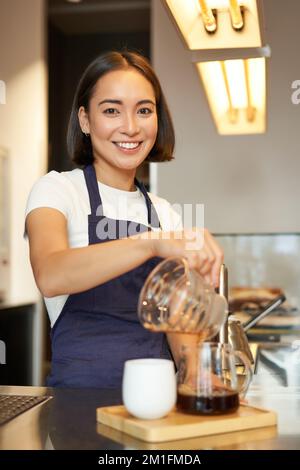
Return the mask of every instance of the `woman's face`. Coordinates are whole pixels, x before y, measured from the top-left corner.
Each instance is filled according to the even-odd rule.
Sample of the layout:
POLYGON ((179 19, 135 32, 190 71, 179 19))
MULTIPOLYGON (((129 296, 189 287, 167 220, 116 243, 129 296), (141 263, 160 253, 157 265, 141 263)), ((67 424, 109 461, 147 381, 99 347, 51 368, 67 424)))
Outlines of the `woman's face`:
POLYGON ((119 169, 132 170, 138 167, 148 155, 155 142, 157 134, 157 118, 155 93, 150 82, 134 69, 111 71, 100 78, 96 84, 94 92, 90 101, 88 114, 82 106, 78 114, 82 131, 90 134, 95 158, 103 160, 109 165, 119 169))

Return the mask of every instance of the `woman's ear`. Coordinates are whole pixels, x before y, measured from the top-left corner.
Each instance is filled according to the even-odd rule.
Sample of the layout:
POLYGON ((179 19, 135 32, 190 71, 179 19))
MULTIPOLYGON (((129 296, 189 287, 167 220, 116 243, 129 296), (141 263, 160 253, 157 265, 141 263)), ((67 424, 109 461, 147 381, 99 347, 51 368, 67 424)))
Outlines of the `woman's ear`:
POLYGON ((81 106, 78 111, 78 117, 80 126, 83 133, 88 134, 90 133, 89 121, 88 116, 83 106, 81 106))

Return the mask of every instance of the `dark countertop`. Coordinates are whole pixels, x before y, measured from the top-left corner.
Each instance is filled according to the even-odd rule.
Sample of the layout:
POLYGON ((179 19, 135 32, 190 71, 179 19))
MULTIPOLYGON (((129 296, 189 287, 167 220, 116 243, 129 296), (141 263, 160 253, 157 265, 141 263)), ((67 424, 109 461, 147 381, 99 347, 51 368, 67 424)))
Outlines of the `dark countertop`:
POLYGON ((100 406, 112 405, 121 403, 121 392, 115 390, 93 389, 52 389, 40 387, 26 387, 0 386, 0 393, 4 394, 51 395, 53 398, 43 404, 39 405, 0 427, 0 449, 103 449, 107 450, 120 449, 235 449, 300 449, 300 364, 296 363, 292 381, 287 380, 287 375, 282 374, 282 368, 278 368, 278 362, 273 366, 272 354, 280 359, 279 364, 284 362, 284 357, 290 358, 291 348, 273 345, 266 347, 266 361, 263 348, 262 355, 258 362, 258 367, 247 396, 249 404, 273 410, 278 413, 278 427, 271 427, 199 438, 188 439, 158 444, 149 444, 107 427, 96 422, 96 408, 100 406))

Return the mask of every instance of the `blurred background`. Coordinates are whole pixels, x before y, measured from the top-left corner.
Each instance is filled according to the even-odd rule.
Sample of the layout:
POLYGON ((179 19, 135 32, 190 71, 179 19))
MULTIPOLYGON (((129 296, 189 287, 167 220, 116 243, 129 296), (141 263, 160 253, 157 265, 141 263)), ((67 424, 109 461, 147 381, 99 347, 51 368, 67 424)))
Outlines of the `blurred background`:
POLYGON ((65 137, 72 100, 77 82, 88 63, 102 51, 126 47, 139 51, 150 59, 159 77, 173 117, 176 134, 175 160, 171 163, 144 165, 138 173, 150 190, 176 204, 205 204, 205 226, 219 236, 227 254, 226 262, 230 268, 232 282, 236 285, 282 287, 297 308, 300 297, 299 275, 300 257, 300 215, 299 211, 300 191, 299 179, 300 169, 300 106, 292 102, 292 83, 300 78, 299 30, 300 2, 293 0, 263 0, 265 42, 271 46, 272 56, 267 61, 267 130, 264 134, 222 136, 217 133, 197 71, 161 0, 84 0, 78 2, 63 0, 0 0, 0 232, 0 339, 6 343, 6 363, 0 364, 0 384, 42 384, 50 361, 48 320, 33 278, 29 262, 27 241, 23 239, 25 203, 32 185, 40 176, 51 170, 63 171, 72 168, 66 149, 65 137))

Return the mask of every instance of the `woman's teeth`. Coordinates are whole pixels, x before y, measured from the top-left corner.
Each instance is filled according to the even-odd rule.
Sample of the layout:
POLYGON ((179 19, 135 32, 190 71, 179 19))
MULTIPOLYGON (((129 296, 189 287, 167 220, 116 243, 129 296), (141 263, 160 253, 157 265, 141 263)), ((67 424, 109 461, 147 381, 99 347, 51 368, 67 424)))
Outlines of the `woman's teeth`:
POLYGON ((116 142, 116 145, 121 148, 128 149, 134 149, 138 147, 140 143, 141 142, 116 142))

